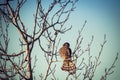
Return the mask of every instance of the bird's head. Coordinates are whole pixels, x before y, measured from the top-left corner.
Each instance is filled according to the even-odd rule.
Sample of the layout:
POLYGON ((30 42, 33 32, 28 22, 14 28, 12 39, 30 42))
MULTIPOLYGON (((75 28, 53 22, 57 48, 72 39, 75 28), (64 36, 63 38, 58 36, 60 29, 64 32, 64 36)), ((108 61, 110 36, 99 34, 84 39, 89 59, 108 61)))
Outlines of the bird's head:
POLYGON ((67 42, 66 42, 62 45, 65 47, 69 48, 70 46, 71 45, 67 42))

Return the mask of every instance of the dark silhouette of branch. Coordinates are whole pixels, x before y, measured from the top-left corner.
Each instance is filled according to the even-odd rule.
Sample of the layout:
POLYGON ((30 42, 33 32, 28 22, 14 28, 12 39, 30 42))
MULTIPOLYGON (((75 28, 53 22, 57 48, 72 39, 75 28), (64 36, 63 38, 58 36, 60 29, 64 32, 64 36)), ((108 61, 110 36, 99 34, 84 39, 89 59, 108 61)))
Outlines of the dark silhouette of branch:
POLYGON ((0 54, 0 56, 4 56, 11 57, 15 57, 20 55, 24 53, 26 51, 22 51, 17 54, 13 54, 11 55, 6 53, 4 50, 0 49, 3 53, 4 54, 0 54))

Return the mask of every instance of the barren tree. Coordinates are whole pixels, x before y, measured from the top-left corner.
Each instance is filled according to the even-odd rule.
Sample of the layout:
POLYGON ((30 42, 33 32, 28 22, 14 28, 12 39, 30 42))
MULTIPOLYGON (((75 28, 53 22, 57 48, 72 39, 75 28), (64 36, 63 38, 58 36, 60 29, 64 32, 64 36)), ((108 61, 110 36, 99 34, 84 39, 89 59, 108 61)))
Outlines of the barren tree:
MULTIPOLYGON (((76 4, 78 0, 52 0, 51 4, 49 4, 49 6, 46 10, 42 4, 43 4, 42 0, 36 0, 36 7, 34 15, 34 24, 32 27, 32 32, 27 32, 29 28, 29 26, 25 26, 25 24, 22 20, 20 14, 20 12, 24 4, 27 3, 27 0, 4 0, 4 1, 0 3, 0 52, 0 79, 3 79, 12 80, 17 78, 25 80, 35 80, 36 78, 33 74, 34 69, 36 65, 37 59, 35 56, 34 64, 32 64, 32 60, 33 60, 31 55, 34 53, 32 51, 36 44, 34 43, 38 43, 41 53, 39 54, 44 54, 44 56, 48 65, 46 72, 39 75, 39 79, 43 80, 47 80, 50 75, 52 80, 57 80, 56 75, 55 77, 56 65, 58 64, 52 64, 58 61, 59 52, 58 54, 59 49, 58 48, 61 38, 57 37, 61 34, 65 34, 64 33, 72 28, 72 27, 67 28, 63 26, 65 25, 65 24, 68 20, 72 11, 74 11, 75 7, 75 3, 76 4), (13 51, 12 53, 9 53, 8 48, 9 50, 9 42, 11 41, 11 37, 9 35, 9 30, 14 27, 17 30, 20 37, 18 37, 20 45, 17 45, 21 47, 17 53, 13 51), (45 42, 48 45, 42 45, 42 41, 44 38, 45 42), (17 4, 14 6, 12 6, 12 3, 17 4), (57 11, 53 9, 58 8, 57 11)), ((81 76, 83 76, 83 80, 87 79, 92 80, 95 74, 95 72, 100 63, 100 57, 103 50, 103 48, 106 42, 106 36, 104 36, 104 40, 102 44, 101 45, 101 49, 98 54, 98 56, 96 56, 94 61, 91 60, 92 56, 90 53, 91 53, 91 47, 93 40, 93 35, 92 38, 90 42, 85 50, 81 50, 81 44, 84 38, 80 35, 83 30, 87 21, 86 20, 83 26, 79 32, 78 30, 78 36, 76 36, 75 48, 72 52, 73 56, 72 54, 73 61, 76 65, 77 66, 75 74, 69 74, 66 76, 66 80, 70 78, 75 79, 80 79, 81 76), (88 63, 84 62, 84 57, 81 62, 78 62, 80 57, 85 53, 87 53, 88 51, 88 63), (85 71, 82 73, 81 69, 85 71)), ((101 78, 101 80, 106 80, 108 75, 109 75, 114 72, 111 72, 112 68, 113 69, 118 58, 118 53, 115 59, 115 60, 110 68, 106 69, 105 68, 105 73, 101 78)))

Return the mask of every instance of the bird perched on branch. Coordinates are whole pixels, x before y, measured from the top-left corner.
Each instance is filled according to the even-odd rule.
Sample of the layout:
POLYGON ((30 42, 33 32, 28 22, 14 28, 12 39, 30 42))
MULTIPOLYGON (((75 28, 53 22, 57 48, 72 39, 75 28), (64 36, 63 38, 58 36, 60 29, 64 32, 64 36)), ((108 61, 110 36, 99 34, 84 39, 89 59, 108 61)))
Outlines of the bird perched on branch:
POLYGON ((70 45, 68 42, 65 42, 61 48, 60 47, 59 53, 61 57, 63 60, 63 64, 61 68, 63 71, 67 71, 71 74, 74 74, 76 71, 76 67, 72 60, 72 58, 71 57, 73 56, 71 56, 72 52, 70 48, 69 49, 70 45))

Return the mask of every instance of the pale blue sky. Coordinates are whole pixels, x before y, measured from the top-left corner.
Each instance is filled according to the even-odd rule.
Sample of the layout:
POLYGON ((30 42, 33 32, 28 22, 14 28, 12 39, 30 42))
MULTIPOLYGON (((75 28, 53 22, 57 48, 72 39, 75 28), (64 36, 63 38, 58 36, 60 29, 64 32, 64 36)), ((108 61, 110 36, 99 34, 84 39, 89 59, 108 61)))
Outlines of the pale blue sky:
MULTIPOLYGON (((109 67, 109 66, 112 62, 116 54, 116 52, 119 52, 120 54, 120 35, 119 37, 120 31, 119 32, 120 28, 120 1, 116 0, 80 0, 77 4, 75 12, 71 15, 70 22, 74 27, 71 32, 66 33, 66 35, 73 34, 71 38, 70 39, 70 43, 71 41, 74 45, 74 40, 73 40, 77 32, 77 29, 80 29, 84 22, 84 20, 87 20, 87 23, 85 28, 83 32, 84 40, 83 45, 87 45, 91 38, 91 35, 94 35, 94 42, 92 48, 92 54, 96 55, 96 52, 98 52, 103 39, 104 34, 108 35, 107 36, 107 42, 104 50, 102 56, 101 60, 102 62, 101 66, 99 67, 97 72, 96 75, 95 80, 99 80, 98 79, 103 72, 105 67, 109 67)), ((119 69, 120 63, 119 64, 120 59, 119 58, 115 71, 116 72, 107 79, 110 80, 118 80, 120 79, 119 75, 120 73, 119 69)))
MULTIPOLYGON (((75 45, 75 40, 77 36, 77 32, 82 26, 85 20, 87 20, 87 23, 83 31, 82 35, 84 39, 83 38, 82 48, 84 49, 90 41, 91 40, 91 36, 94 35, 94 41, 91 49, 93 50, 91 51, 93 55, 97 55, 100 49, 100 44, 101 44, 103 40, 104 34, 106 34, 107 38, 107 42, 104 49, 103 53, 101 57, 101 61, 102 61, 101 65, 98 67, 95 78, 94 80, 98 80, 104 72, 104 68, 109 67, 109 66, 112 62, 113 61, 116 54, 118 52, 120 53, 120 14, 120 1, 118 0, 78 0, 80 1, 76 4, 76 8, 75 11, 71 14, 70 18, 65 26, 68 27, 72 25, 74 27, 69 31, 65 33, 67 34, 63 34, 60 36, 62 40, 61 41, 60 45, 61 47, 63 43, 67 41, 70 42, 72 49, 75 45)), ((34 0, 28 0, 28 2, 22 7, 20 16, 21 15, 23 20, 25 24, 28 28, 28 31, 30 28, 30 32, 34 24, 33 13, 34 15, 35 7, 35 2, 32 1, 34 0)), ((119 70, 120 62, 120 58, 116 65, 115 73, 108 77, 108 80, 119 80, 120 78, 119 73, 120 75, 120 68, 119 70)), ((36 69, 36 75, 41 74, 39 73, 44 72, 47 66, 40 65, 44 59, 43 57, 37 57, 39 61, 38 61, 36 69)), ((60 70, 60 66, 57 66, 57 72, 59 73, 55 74, 59 77, 58 78, 64 77, 63 78, 62 80, 64 79, 66 74, 60 70)), ((38 47, 34 46, 34 48, 33 53, 39 55, 37 56, 41 56, 38 47)), ((18 37, 13 34, 13 31, 15 31, 15 29, 11 29, 9 35, 14 39, 18 37)), ((15 46, 11 46, 10 51, 12 51, 16 50, 16 49, 15 45, 20 43, 13 44, 15 43, 13 42, 10 43, 10 44, 15 46)), ((43 2, 46 7, 48 6, 48 1, 51 1, 49 0, 44 0, 43 2)), ((56 63, 57 65, 61 65, 61 63, 56 63)), ((20 40, 16 39, 16 42, 20 40)), ((46 65, 45 63, 44 65, 46 65)))

